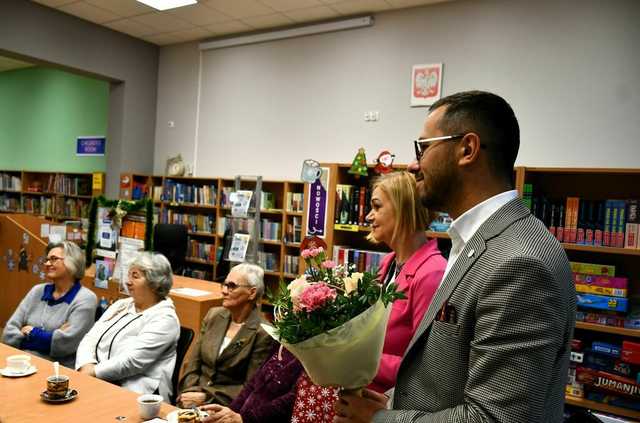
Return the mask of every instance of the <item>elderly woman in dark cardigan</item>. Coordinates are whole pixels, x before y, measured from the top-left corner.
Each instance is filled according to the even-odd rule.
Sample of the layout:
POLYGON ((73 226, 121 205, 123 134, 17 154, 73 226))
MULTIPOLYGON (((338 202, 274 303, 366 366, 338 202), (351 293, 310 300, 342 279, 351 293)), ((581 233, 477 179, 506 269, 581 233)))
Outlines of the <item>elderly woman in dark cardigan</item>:
POLYGON ((262 422, 279 423, 290 423, 296 392, 296 383, 303 370, 301 363, 290 353, 286 350, 282 349, 276 344, 272 350, 272 355, 255 374, 238 396, 228 407, 211 404, 201 408, 210 414, 203 422, 208 423, 258 423, 262 422))

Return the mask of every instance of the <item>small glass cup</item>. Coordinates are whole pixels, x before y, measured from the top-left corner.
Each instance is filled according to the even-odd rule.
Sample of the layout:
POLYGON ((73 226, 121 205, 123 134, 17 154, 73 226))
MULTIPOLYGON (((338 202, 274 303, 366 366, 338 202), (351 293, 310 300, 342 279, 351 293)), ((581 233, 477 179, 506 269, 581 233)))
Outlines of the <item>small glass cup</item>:
POLYGON ((47 395, 49 399, 57 399, 64 398, 68 392, 69 386, 69 377, 65 375, 57 375, 59 376, 52 375, 47 378, 47 395))

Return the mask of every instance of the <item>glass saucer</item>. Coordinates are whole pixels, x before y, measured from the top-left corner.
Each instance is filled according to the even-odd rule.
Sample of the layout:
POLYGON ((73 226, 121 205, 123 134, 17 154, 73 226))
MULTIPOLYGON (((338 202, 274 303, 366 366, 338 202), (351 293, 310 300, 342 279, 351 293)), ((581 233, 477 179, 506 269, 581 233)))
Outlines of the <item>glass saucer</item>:
POLYGON ((64 397, 60 398, 51 398, 46 390, 42 392, 40 396, 44 401, 52 403, 61 403, 70 401, 74 399, 78 396, 78 394, 77 390, 73 389, 68 389, 64 397))

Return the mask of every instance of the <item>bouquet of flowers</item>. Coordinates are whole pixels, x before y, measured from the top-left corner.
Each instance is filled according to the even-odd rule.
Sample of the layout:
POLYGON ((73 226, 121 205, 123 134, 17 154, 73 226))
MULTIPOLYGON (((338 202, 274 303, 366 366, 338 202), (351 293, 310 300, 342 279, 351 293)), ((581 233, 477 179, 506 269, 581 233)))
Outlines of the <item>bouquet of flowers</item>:
POLYGON ((369 384, 376 375, 384 342, 386 326, 390 310, 389 304, 397 299, 404 298, 404 293, 396 291, 396 285, 392 283, 384 286, 378 281, 375 274, 354 272, 354 266, 337 265, 326 258, 322 247, 303 250, 302 256, 307 265, 307 273, 293 281, 287 286, 281 283, 279 292, 271 298, 274 305, 274 327, 264 325, 265 329, 288 350, 298 358, 314 383, 323 386, 340 386, 346 389, 359 389, 369 384))

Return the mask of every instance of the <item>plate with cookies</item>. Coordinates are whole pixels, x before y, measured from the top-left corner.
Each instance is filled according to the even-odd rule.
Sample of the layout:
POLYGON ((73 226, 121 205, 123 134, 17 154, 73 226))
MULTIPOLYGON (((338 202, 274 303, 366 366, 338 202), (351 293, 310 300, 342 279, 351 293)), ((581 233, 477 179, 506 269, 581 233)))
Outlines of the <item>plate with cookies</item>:
POLYGON ((166 418, 169 423, 200 423, 204 418, 208 417, 208 413, 205 411, 194 408, 195 409, 178 409, 173 411, 168 414, 166 418))

